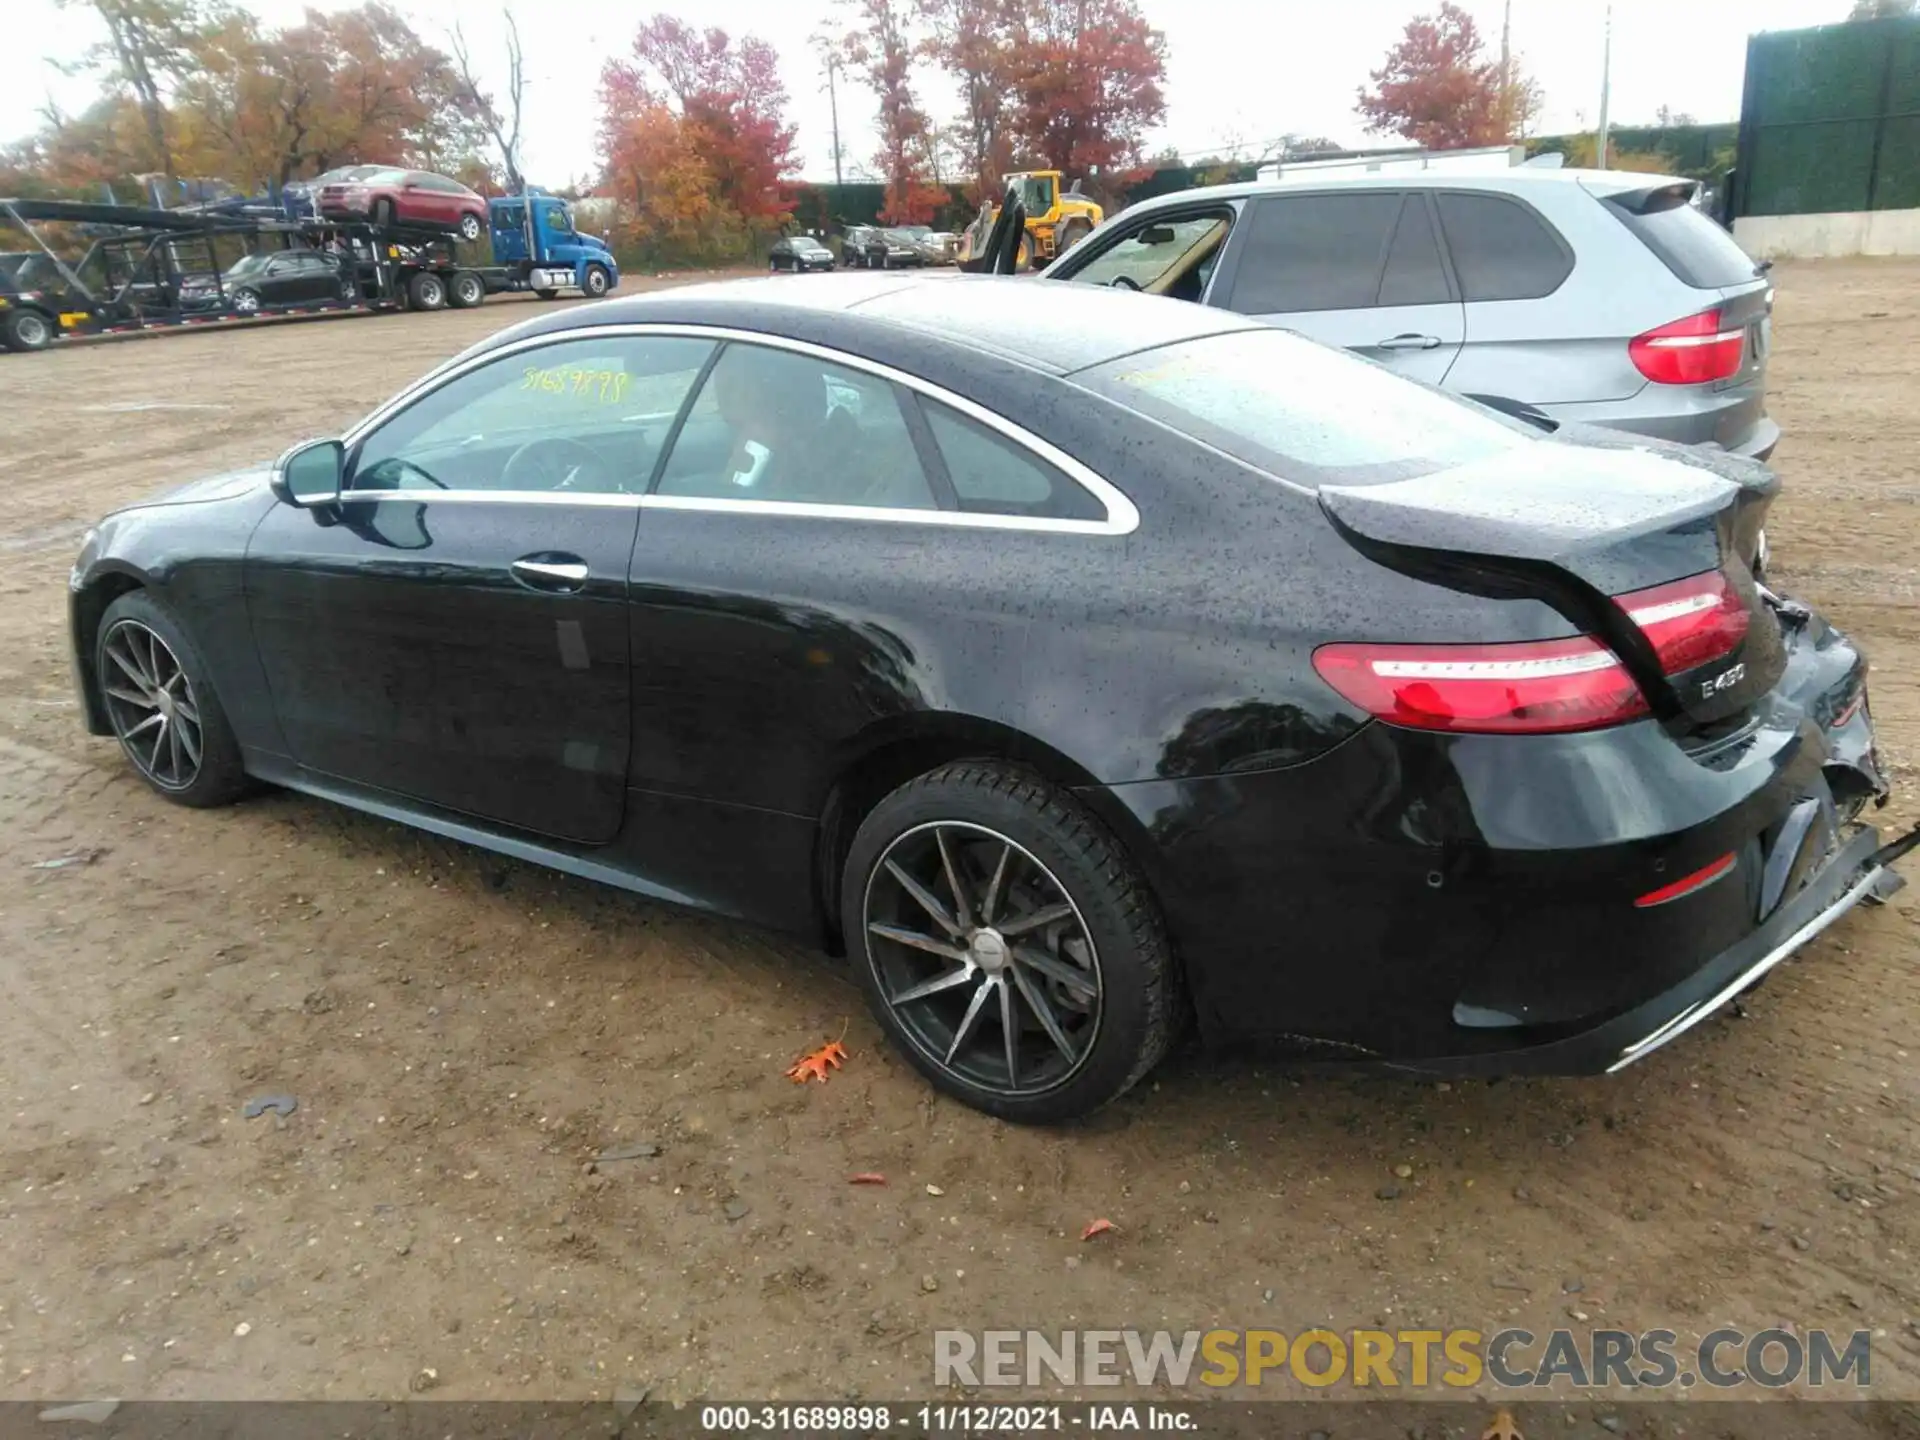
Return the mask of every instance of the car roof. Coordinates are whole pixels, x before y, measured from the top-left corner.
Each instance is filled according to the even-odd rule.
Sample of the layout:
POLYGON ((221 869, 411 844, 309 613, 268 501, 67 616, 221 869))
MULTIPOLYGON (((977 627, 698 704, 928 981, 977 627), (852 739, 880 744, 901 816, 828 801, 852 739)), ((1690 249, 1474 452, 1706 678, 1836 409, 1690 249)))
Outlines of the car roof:
POLYGON ((1438 189, 1499 190, 1523 194, 1533 187, 1578 184, 1592 193, 1607 195, 1688 182, 1685 177, 1632 171, 1516 166, 1505 167, 1490 164, 1484 169, 1366 172, 1301 170, 1281 177, 1186 189, 1145 199, 1121 212, 1131 214, 1204 200, 1227 200, 1293 193, 1308 189, 1438 189))
POLYGON ((1066 374, 1125 355, 1215 334, 1262 327, 1258 322, 1214 308, 1100 287, 1022 278, 938 272, 924 276, 855 272, 817 276, 800 283, 782 276, 696 284, 577 307, 500 333, 498 341, 603 324, 666 323, 708 324, 813 336, 859 354, 862 337, 906 331, 1057 374, 1066 374))

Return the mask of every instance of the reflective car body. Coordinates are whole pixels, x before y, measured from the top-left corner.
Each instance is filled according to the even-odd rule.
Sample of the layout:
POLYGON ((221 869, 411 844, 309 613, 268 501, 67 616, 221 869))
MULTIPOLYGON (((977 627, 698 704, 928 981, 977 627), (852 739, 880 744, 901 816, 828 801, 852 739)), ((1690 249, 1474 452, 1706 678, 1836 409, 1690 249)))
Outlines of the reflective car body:
POLYGON ((800 272, 823 272, 835 269, 835 261, 832 251, 813 236, 801 235, 784 237, 774 242, 769 251, 769 269, 775 271, 800 272))
POLYGON ((180 301, 182 310, 195 311, 235 308, 248 313, 281 305, 350 300, 355 292, 351 280, 344 274, 339 257, 329 252, 303 248, 290 248, 283 251, 249 254, 224 271, 217 286, 211 276, 191 277, 181 284, 180 301))
POLYGON ((346 434, 343 491, 299 499, 283 466, 211 480, 108 517, 90 535, 72 575, 73 654, 90 727, 111 731, 95 651, 103 609, 138 587, 190 632, 253 776, 643 893, 843 943, 841 868, 863 815, 904 780, 980 756, 1038 777, 1096 818, 1144 879, 1204 1035, 1441 1070, 1609 1070, 1673 1038, 1888 879, 1879 839, 1858 815, 1883 794, 1858 648, 1811 612, 1758 586, 1748 564, 1774 482, 1731 458, 1550 436, 1270 328, 1200 306, 1013 280, 847 276, 695 286, 543 316, 481 342, 346 434), (1435 707, 1461 645, 1487 664, 1613 675, 1616 715, 1554 719, 1556 699, 1496 734, 1435 707), (718 377, 734 362, 817 369, 818 469, 790 468, 738 444, 718 377), (1384 718, 1332 664, 1386 647, 1430 681, 1395 691, 1408 719, 1384 718), (1664 626, 1706 616, 1725 641, 1668 663, 1664 626), (524 455, 550 439, 565 465, 522 473, 524 455))

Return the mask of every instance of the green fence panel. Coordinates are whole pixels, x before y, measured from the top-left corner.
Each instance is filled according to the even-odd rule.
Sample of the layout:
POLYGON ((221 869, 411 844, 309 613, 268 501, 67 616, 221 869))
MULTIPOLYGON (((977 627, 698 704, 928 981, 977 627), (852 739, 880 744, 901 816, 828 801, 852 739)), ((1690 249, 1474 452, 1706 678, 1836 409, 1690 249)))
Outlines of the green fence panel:
POLYGON ((1740 133, 1736 214, 1771 215, 1914 208, 1920 200, 1920 17, 1897 17, 1757 35, 1750 37, 1740 133))

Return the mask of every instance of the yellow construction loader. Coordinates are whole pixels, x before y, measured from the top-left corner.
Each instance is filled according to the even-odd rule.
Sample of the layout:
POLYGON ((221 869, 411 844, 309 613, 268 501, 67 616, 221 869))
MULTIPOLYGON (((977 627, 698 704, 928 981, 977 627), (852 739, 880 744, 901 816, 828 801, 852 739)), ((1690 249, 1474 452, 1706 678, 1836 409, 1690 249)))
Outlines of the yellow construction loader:
POLYGON ((1081 194, 1078 180, 1062 193, 1062 174, 1057 169, 1014 173, 1003 177, 1005 198, 1000 206, 989 201, 961 237, 958 260, 962 269, 977 270, 989 268, 989 240, 1004 209, 1016 207, 1024 221, 1016 242, 1012 269, 1021 270, 1045 265, 1077 243, 1104 219, 1101 207, 1081 194))

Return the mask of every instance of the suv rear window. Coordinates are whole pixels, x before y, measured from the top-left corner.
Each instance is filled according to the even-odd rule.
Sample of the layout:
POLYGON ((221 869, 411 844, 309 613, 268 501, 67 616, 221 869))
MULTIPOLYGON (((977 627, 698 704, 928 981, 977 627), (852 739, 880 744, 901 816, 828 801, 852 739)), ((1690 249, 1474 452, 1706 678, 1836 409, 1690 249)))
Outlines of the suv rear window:
POLYGON ((1075 374, 1073 380, 1279 477, 1308 485, 1381 483, 1424 475, 1482 460, 1538 441, 1540 436, 1483 408, 1407 379, 1363 359, 1328 349, 1279 329, 1253 328, 1187 341, 1123 357, 1075 374))
POLYGON ((1758 274, 1754 262, 1722 227, 1690 204, 1693 185, 1688 183, 1603 197, 1603 205, 1652 251, 1685 284, 1703 290, 1747 284, 1758 274))

